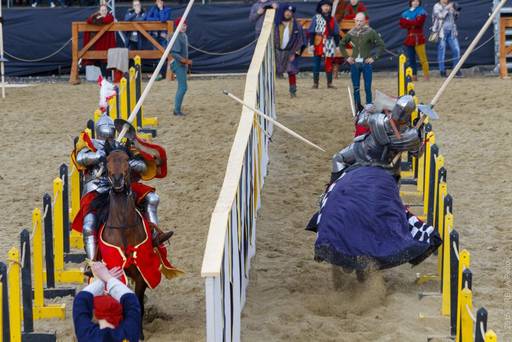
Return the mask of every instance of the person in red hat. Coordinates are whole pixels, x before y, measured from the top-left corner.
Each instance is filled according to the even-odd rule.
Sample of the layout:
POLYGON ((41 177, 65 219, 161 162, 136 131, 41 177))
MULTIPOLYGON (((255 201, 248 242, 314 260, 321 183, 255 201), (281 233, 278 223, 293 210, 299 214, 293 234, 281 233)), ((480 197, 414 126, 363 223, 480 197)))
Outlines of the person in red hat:
MULTIPOLYGON (((182 105, 183 99, 188 88, 187 85, 187 73, 193 62, 189 59, 188 44, 188 38, 186 33, 187 29, 187 24, 185 20, 175 42, 172 48, 171 53, 174 60, 171 65, 172 70, 176 77, 178 85, 176 93, 173 114, 176 116, 182 116, 186 115, 182 111, 182 105)), ((175 27, 178 27, 182 19, 180 17, 175 20, 175 27)))
POLYGON ((138 299, 129 288, 117 279, 124 272, 119 268, 113 268, 109 271, 102 262, 92 262, 91 269, 94 275, 94 281, 77 294, 73 303, 73 319, 76 337, 78 342, 85 341, 89 342, 98 341, 124 341, 135 342, 139 341, 141 329, 141 311, 138 299))

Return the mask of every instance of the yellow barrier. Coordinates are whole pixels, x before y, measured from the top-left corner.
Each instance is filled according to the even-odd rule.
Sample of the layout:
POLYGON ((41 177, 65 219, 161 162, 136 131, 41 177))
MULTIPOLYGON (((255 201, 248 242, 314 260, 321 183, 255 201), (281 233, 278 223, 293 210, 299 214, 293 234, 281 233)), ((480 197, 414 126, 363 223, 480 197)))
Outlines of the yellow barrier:
POLYGON ((123 77, 120 82, 119 86, 120 110, 120 118, 127 120, 129 115, 128 110, 127 82, 126 78, 123 77))
POLYGON ((425 154, 424 175, 424 180, 423 199, 424 205, 423 212, 426 216, 428 212, 428 202, 430 190, 430 180, 431 158, 431 146, 435 144, 435 136, 434 132, 429 132, 426 138, 425 151, 424 156, 425 154))
POLYGON ((461 313, 461 326, 460 333, 456 337, 456 341, 467 342, 473 342, 473 324, 472 313, 473 309, 472 300, 472 292, 469 288, 464 288, 461 292, 460 298, 461 300, 459 304, 460 309, 461 313))
MULTIPOLYGON (((435 220, 433 226, 434 228, 437 227, 439 235, 443 240, 445 225, 444 209, 445 203, 444 198, 448 195, 447 188, 447 184, 444 182, 440 182, 438 186, 439 190, 438 191, 438 196, 437 210, 434 212, 437 212, 437 219, 435 215, 434 216, 435 220)), ((438 275, 442 277, 443 269, 443 258, 444 260, 443 248, 440 248, 440 252, 438 254, 438 275)))
POLYGON ((22 318, 21 303, 21 297, 20 266, 20 258, 18 249, 14 247, 9 250, 8 255, 9 268, 8 271, 9 314, 10 326, 10 342, 21 342, 21 322, 22 318))
MULTIPOLYGON (((434 206, 433 207, 433 220, 432 222, 434 227, 438 227, 438 221, 437 223, 438 214, 438 210, 442 206, 438 206, 439 196, 440 198, 439 191, 440 182, 439 175, 439 171, 443 166, 444 168, 444 158, 442 155, 438 155, 435 159, 435 166, 434 171, 435 169, 434 178, 434 186, 433 197, 434 195, 433 202, 434 206)), ((440 231, 439 230, 440 236, 442 236, 442 232, 440 231)))
MULTIPOLYGON (((70 212, 70 222, 74 222, 73 221, 80 208, 80 201, 81 197, 80 190, 80 174, 72 162, 70 164, 72 168, 70 178, 70 197, 71 201, 70 212)), ((82 250, 84 249, 82 235, 78 232, 74 230, 71 230, 70 235, 70 246, 73 248, 82 250)))
POLYGON ((34 230, 32 233, 33 235, 33 264, 34 286, 34 293, 33 316, 35 320, 41 319, 54 318, 65 319, 65 304, 53 304, 45 305, 44 300, 44 292, 43 251, 43 238, 41 212, 39 208, 33 210, 32 218, 34 230))
POLYGON ((132 113, 131 112, 135 106, 137 101, 136 96, 136 71, 134 67, 129 68, 129 87, 130 93, 129 100, 129 113, 132 113))
POLYGON ((54 237, 54 253, 55 275, 55 279, 57 283, 83 283, 83 273, 79 268, 64 270, 63 227, 62 207, 63 205, 62 199, 63 191, 63 181, 58 177, 53 181, 54 197, 53 215, 54 221, 53 229, 54 237))
POLYGON ((398 81, 398 95, 399 97, 405 95, 405 66, 407 59, 405 55, 401 54, 399 58, 399 62, 398 81))
POLYGON ((486 332, 485 337, 485 342, 496 342, 498 341, 497 336, 493 330, 490 330, 486 332))
POLYGON ((450 309, 451 299, 451 292, 450 281, 451 271, 450 273, 451 265, 451 255, 450 251, 451 247, 450 242, 450 234, 453 228, 453 223, 454 221, 452 213, 447 213, 445 217, 445 221, 442 238, 443 242, 442 249, 443 269, 442 274, 442 307, 441 311, 442 315, 449 316, 451 313, 450 309))
POLYGON ((117 96, 114 96, 108 100, 109 111, 109 115, 113 120, 117 119, 118 114, 117 111, 117 96))
MULTIPOLYGON (((458 280, 457 291, 458 295, 457 316, 457 324, 456 337, 460 336, 461 332, 461 310, 462 290, 461 292, 462 286, 462 274, 465 269, 469 269, 470 263, 470 253, 464 249, 459 254, 459 261, 458 280)), ((459 339, 456 340, 459 341, 459 339)))
POLYGON ((96 123, 99 119, 103 113, 102 112, 100 109, 96 109, 94 112, 94 122, 96 123))

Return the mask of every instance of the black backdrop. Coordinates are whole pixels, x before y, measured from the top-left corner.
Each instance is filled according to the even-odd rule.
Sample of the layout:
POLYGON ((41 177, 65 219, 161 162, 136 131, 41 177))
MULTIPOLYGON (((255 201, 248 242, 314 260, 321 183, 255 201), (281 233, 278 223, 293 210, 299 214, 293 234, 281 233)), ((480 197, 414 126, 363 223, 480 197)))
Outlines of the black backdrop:
MULTIPOLYGON (((71 37, 71 22, 84 20, 97 9, 96 8, 41 8, 7 9, 4 13, 4 33, 6 57, 10 60, 6 65, 8 75, 26 75, 42 73, 68 72, 71 61, 71 42, 58 51, 71 37)), ((254 49, 254 44, 245 49, 255 38, 252 24, 247 21, 250 5, 236 4, 203 5, 197 4, 192 10, 189 17, 189 42, 193 46, 212 53, 236 52, 219 55, 211 55, 190 49, 191 57, 194 61, 193 73, 215 73, 246 72, 254 49)), ((380 32, 389 50, 395 53, 401 52, 405 31, 398 28, 398 21, 401 12, 407 7, 407 0, 366 0, 372 27, 380 32)), ((493 2, 489 0, 462 0, 458 2, 462 8, 460 19, 458 21, 461 50, 464 51, 490 14, 493 2)), ((487 44, 471 55, 465 66, 494 64, 494 52, 493 25, 482 38, 481 43, 491 39, 487 44)), ((312 17, 316 6, 316 2, 297 2, 297 17, 312 17)), ((392 69, 396 64, 396 58, 389 52, 375 64, 377 69, 392 69)), ((428 53, 431 64, 435 70, 435 46, 429 44, 428 53)), ((177 17, 184 11, 184 6, 177 7, 173 6, 172 19, 177 17)), ((122 20, 127 7, 118 7, 116 11, 117 18, 122 20)), ((430 14, 435 0, 424 1, 425 7, 430 14)), ((305 70, 310 69, 310 59, 303 59, 301 68, 305 70)), ((429 18, 426 27, 431 27, 429 18)))

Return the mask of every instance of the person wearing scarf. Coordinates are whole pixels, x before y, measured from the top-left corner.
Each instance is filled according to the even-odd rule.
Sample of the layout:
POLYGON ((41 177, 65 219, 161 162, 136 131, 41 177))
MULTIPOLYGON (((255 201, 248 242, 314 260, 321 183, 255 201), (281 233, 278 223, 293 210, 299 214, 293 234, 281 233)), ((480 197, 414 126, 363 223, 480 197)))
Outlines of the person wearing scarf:
POLYGON ((314 83, 313 88, 318 90, 319 84, 319 76, 322 57, 325 57, 325 69, 327 80, 327 88, 336 88, 332 85, 333 75, 333 62, 338 44, 340 39, 339 34, 339 26, 335 19, 331 14, 332 4, 330 0, 321 0, 318 4, 316 9, 317 13, 312 19, 309 29, 310 50, 312 46, 313 60, 313 73, 314 83))
MULTIPOLYGON (((108 7, 104 4, 101 4, 97 12, 93 13, 86 21, 87 24, 101 26, 110 24, 114 22, 114 16, 108 11, 108 7)), ((107 51, 111 48, 116 48, 116 41, 115 32, 105 32, 93 45, 89 50, 92 51, 107 51)), ((107 76, 107 59, 101 60, 83 60, 83 65, 95 65, 100 67, 102 76, 106 78, 107 76)), ((84 32, 83 41, 83 46, 86 46, 89 42, 97 33, 90 32, 84 32)))
POLYGON ((429 65, 426 53, 425 43, 426 41, 424 34, 424 26, 427 15, 426 10, 421 5, 421 0, 409 0, 409 9, 403 12, 400 19, 400 27, 407 30, 407 35, 404 44, 406 48, 409 64, 413 71, 413 80, 417 82, 417 69, 416 56, 418 56, 424 73, 425 80, 429 80, 429 65))
POLYGON ((275 49, 277 74, 281 75, 286 72, 288 76, 290 97, 296 97, 297 86, 296 85, 296 75, 299 71, 298 60, 305 46, 305 39, 303 30, 294 17, 296 8, 290 4, 282 4, 276 16, 275 35, 275 49))
POLYGON ((361 13, 365 14, 366 19, 369 20, 369 18, 366 7, 363 3, 362 1, 356 0, 350 0, 349 3, 345 7, 344 15, 343 19, 348 20, 354 20, 356 15, 359 13, 361 13))
POLYGON ((362 109, 360 90, 360 79, 362 74, 364 79, 366 98, 366 104, 372 104, 372 65, 379 57, 385 47, 384 43, 379 34, 366 23, 366 18, 364 13, 358 13, 355 18, 356 26, 346 34, 339 44, 341 52, 351 67, 351 75, 354 91, 354 100, 358 110, 362 109), (349 55, 345 46, 350 43, 352 46, 352 56, 349 55), (375 53, 371 52, 376 49, 375 53))
POLYGON ((73 303, 73 321, 76 338, 78 342, 126 341, 131 342, 138 342, 140 337, 142 320, 140 304, 135 294, 117 278, 123 274, 123 270, 119 268, 113 268, 109 271, 102 262, 92 262, 91 269, 94 275, 94 281, 77 294, 73 303), (104 295, 105 289, 108 294, 104 295))

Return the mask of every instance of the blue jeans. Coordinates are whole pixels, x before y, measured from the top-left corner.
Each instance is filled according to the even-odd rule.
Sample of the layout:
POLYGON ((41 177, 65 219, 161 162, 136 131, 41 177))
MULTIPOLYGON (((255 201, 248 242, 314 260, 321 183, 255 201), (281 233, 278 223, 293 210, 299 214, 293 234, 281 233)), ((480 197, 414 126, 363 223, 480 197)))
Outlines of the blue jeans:
POLYGON ((354 98, 356 105, 361 105, 360 86, 360 82, 361 74, 363 75, 366 97, 366 104, 372 104, 372 92, 371 88, 372 84, 372 65, 365 63, 355 63, 351 65, 351 77, 353 85, 354 91, 354 98))
POLYGON ((176 92, 174 108, 174 112, 179 113, 181 112, 181 108, 184 96, 188 88, 187 85, 187 66, 183 65, 177 61, 173 61, 171 65, 172 67, 172 71, 175 73, 177 82, 178 82, 178 87, 176 92))
POLYGON ((438 56, 439 72, 445 72, 445 65, 446 45, 448 44, 450 48, 452 56, 453 62, 453 67, 455 67, 458 62, 460 58, 460 49, 458 39, 454 36, 452 31, 444 31, 444 37, 438 41, 438 56))

